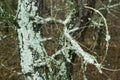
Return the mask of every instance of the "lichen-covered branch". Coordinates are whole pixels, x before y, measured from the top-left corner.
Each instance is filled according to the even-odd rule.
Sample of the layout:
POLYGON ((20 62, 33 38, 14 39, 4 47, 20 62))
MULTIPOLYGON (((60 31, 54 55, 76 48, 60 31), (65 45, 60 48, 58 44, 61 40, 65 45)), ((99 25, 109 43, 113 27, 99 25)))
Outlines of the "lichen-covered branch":
POLYGON ((86 65, 87 64, 89 63, 95 65, 101 73, 102 73, 100 64, 97 61, 95 57, 91 55, 87 52, 82 49, 75 39, 74 40, 70 34, 70 33, 77 30, 78 29, 77 27, 73 29, 69 30, 68 29, 69 25, 70 27, 70 23, 72 20, 74 14, 75 16, 74 8, 71 9, 69 13, 64 20, 60 19, 55 18, 57 17, 52 16, 45 18, 40 16, 40 14, 43 12, 38 12, 38 9, 42 10, 40 7, 43 4, 41 3, 40 2, 38 6, 36 2, 40 0, 19 0, 18 4, 17 17, 18 28, 17 29, 19 44, 20 51, 21 65, 22 72, 25 76, 25 79, 28 80, 72 80, 72 76, 71 76, 69 66, 71 62, 71 55, 73 54, 68 52, 71 50, 80 58, 84 58, 83 59, 86 65), (63 42, 61 42, 61 49, 57 50, 53 55, 49 56, 44 47, 43 42, 44 41, 51 39, 53 38, 43 38, 41 32, 41 25, 45 24, 49 24, 50 23, 58 23, 63 25, 64 26, 63 33, 63 42), (38 7, 39 6, 39 9, 38 7))
MULTIPOLYGON (((56 22, 64 25, 65 26, 69 23, 70 23, 73 12, 72 10, 66 18, 66 19, 62 21, 62 20, 57 19, 53 17, 49 17, 45 19, 40 16, 40 13, 42 12, 38 12, 38 8, 37 1, 25 0, 19 0, 18 5, 17 16, 16 20, 17 19, 18 26, 17 29, 19 45, 20 52, 21 64, 21 68, 22 72, 25 76, 25 80, 72 80, 69 78, 71 78, 68 72, 67 67, 67 62, 66 62, 64 57, 63 54, 58 55, 54 56, 54 58, 53 60, 52 57, 49 57, 44 47, 43 43, 42 42, 52 38, 43 38, 41 32, 41 25, 44 24, 51 22, 56 22), (57 59, 54 59, 56 58, 57 56, 57 59), (59 57, 60 56, 62 57, 59 57)), ((39 5, 40 8, 40 4, 42 5, 43 4, 41 2, 39 5)))

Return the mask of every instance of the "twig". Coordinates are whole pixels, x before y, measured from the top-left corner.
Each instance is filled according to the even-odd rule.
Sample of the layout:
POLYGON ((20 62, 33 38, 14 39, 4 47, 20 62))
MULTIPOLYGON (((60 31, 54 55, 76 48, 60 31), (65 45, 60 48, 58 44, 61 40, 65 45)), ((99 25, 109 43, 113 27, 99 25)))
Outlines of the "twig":
POLYGON ((102 67, 101 68, 105 70, 111 71, 115 72, 113 71, 120 71, 120 69, 113 69, 102 67))
POLYGON ((101 62, 101 66, 105 60, 108 53, 109 41, 111 38, 109 34, 109 32, 107 22, 105 18, 101 12, 100 11, 88 6, 85 6, 85 8, 90 9, 96 12, 103 18, 105 26, 106 32, 106 39, 105 37, 106 43, 106 51, 102 61, 101 62))

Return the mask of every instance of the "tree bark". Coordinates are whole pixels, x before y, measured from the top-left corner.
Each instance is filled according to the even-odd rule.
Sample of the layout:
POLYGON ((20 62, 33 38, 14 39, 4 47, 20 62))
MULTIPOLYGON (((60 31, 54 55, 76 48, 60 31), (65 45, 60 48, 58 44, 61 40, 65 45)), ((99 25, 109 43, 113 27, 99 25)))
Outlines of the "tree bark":
POLYGON ((26 80, 43 80, 45 79, 47 75, 46 75, 44 70, 42 69, 39 68, 38 70, 34 65, 34 61, 40 58, 42 59, 43 58, 47 55, 44 48, 42 41, 42 38, 40 30, 41 26, 37 26, 40 25, 34 22, 34 21, 36 17, 37 15, 38 17, 38 14, 37 1, 33 0, 34 1, 28 0, 19 0, 18 5, 18 9, 17 20, 19 27, 17 29, 19 44, 20 52, 21 64, 21 68, 26 80))
POLYGON ((65 66, 68 66, 66 61, 63 55, 55 56, 56 62, 51 60, 47 54, 44 47, 43 42, 44 40, 42 36, 41 29, 41 25, 38 21, 38 23, 36 23, 36 18, 40 17, 40 16, 42 13, 42 8, 41 8, 43 4, 41 0, 19 0, 18 3, 17 17, 17 21, 18 25, 17 30, 19 45, 21 62, 21 66, 22 72, 25 76, 25 80, 71 80, 71 77, 69 71, 68 73, 68 68, 65 66))

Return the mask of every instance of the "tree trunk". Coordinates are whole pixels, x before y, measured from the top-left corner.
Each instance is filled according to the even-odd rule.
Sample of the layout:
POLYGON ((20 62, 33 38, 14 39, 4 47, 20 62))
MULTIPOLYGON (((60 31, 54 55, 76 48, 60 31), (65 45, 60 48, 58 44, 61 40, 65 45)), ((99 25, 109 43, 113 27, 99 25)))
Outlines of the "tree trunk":
POLYGON ((19 0, 18 2, 17 19, 18 26, 17 29, 19 45, 21 62, 21 66, 22 72, 25 76, 25 80, 71 80, 71 77, 69 73, 68 72, 68 68, 65 66, 68 66, 66 61, 62 54, 60 55, 55 57, 57 61, 55 62, 50 59, 45 50, 43 43, 44 39, 42 38, 41 29, 41 24, 39 24, 35 22, 37 17, 39 17, 42 12, 41 4, 42 5, 43 5, 42 0, 19 0))

